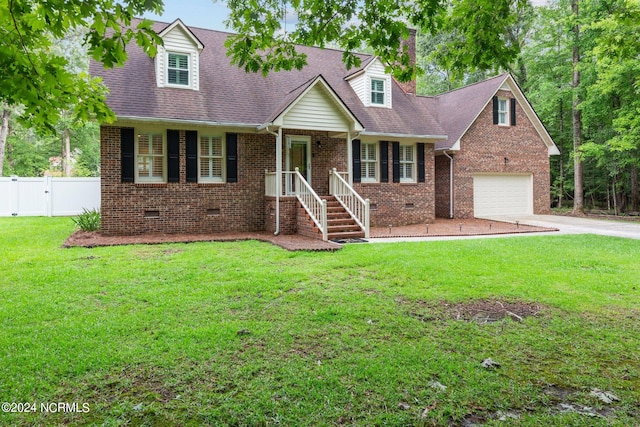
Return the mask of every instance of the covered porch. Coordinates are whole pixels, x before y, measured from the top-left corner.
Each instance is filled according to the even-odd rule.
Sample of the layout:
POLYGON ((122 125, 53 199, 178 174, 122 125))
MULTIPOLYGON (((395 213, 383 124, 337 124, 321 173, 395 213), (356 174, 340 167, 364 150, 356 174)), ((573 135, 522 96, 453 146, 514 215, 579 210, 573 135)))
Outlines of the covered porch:
POLYGON ((275 233, 300 233, 320 238, 324 240, 354 237, 369 237, 369 202, 358 195, 351 185, 352 150, 353 142, 365 129, 321 76, 317 77, 287 96, 281 107, 260 130, 275 136, 275 170, 265 170, 265 199, 267 210, 266 229, 275 233))

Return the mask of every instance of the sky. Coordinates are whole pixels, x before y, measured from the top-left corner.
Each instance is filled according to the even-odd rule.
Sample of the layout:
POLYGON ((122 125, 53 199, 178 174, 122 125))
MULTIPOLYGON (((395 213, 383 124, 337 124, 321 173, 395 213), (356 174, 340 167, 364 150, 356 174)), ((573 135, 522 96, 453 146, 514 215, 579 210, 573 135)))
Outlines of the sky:
POLYGON ((164 11, 162 15, 147 13, 144 17, 155 20, 172 23, 175 19, 180 18, 185 25, 195 27, 218 30, 228 31, 223 22, 228 16, 229 12, 224 1, 202 0, 163 0, 164 6, 164 11))
MULTIPOLYGON (((228 17, 229 12, 226 6, 226 2, 222 0, 215 1, 211 0, 163 0, 164 4, 164 11, 162 15, 147 13, 144 17, 155 20, 167 22, 172 22, 179 17, 185 25, 195 27, 225 31, 229 31, 223 22, 228 17)), ((544 5, 548 0, 532 0, 533 5, 544 5)))

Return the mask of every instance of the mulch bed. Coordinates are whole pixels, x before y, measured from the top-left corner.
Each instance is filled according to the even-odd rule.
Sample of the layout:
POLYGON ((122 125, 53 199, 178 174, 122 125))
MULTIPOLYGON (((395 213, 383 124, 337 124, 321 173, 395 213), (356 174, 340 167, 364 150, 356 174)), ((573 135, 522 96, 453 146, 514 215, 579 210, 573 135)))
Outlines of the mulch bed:
MULTIPOLYGON (((80 230, 73 233, 64 243, 63 247, 92 247, 137 244, 149 244, 227 241, 257 240, 271 243, 290 251, 335 251, 340 249, 342 245, 330 241, 328 242, 299 235, 280 235, 276 236, 271 233, 265 232, 198 234, 147 234, 127 236, 104 236, 98 232, 85 232, 80 230)), ((546 231, 558 231, 553 229, 477 219, 461 220, 437 219, 435 222, 427 225, 423 224, 408 226, 385 228, 370 228, 370 238, 397 237, 425 237, 481 235, 522 233, 546 231)))
POLYGON ((437 219, 434 223, 428 224, 419 224, 407 226, 389 227, 381 227, 371 228, 370 233, 370 237, 374 238, 397 237, 433 237, 456 236, 471 236, 501 234, 530 233, 537 232, 558 231, 558 229, 503 222, 478 219, 437 219))
POLYGON ((242 233, 189 234, 148 234, 128 236, 104 236, 98 232, 86 232, 78 230, 71 235, 65 242, 64 247, 89 247, 141 244, 181 243, 198 242, 224 242, 254 240, 268 242, 290 251, 304 250, 309 251, 338 251, 342 246, 332 242, 327 242, 298 235, 282 235, 276 236, 271 233, 264 232, 242 233))

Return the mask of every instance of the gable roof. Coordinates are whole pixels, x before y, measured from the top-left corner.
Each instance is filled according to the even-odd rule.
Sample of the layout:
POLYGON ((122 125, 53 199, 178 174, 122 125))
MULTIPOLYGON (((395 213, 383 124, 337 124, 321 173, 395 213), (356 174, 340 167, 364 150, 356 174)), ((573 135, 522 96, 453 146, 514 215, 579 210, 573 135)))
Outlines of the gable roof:
POLYGON ((544 126, 510 73, 505 73, 486 80, 457 89, 437 96, 429 100, 440 124, 445 130, 448 136, 447 140, 436 142, 436 151, 459 150, 461 139, 499 90, 505 88, 511 91, 547 147, 550 155, 559 154, 559 151, 544 126))
POLYGON ((178 28, 183 31, 186 36, 190 39, 197 48, 201 51, 205 47, 202 43, 184 23, 178 18, 157 34, 162 38, 163 38, 174 29, 178 28))
MULTIPOLYGON (((178 88, 157 88, 155 77, 154 60, 150 58, 134 43, 127 45, 128 60, 123 67, 115 69, 105 69, 98 63, 91 61, 90 70, 92 75, 101 77, 110 91, 107 103, 120 120, 160 121, 197 123, 214 125, 219 124, 256 128, 266 123, 295 96, 295 92, 321 74, 326 83, 367 132, 379 134, 428 135, 444 135, 443 130, 432 114, 431 110, 414 96, 406 95, 396 83, 392 83, 393 109, 368 108, 363 105, 345 78, 350 72, 342 61, 343 51, 303 46, 297 46, 298 51, 307 55, 307 65, 301 70, 274 72, 265 77, 260 74, 248 73, 229 62, 224 44, 231 33, 188 27, 189 31, 205 46, 199 57, 199 91, 189 91, 178 88)), ((157 33, 167 29, 169 24, 157 22, 152 27, 157 33)), ((358 54, 364 64, 370 64, 374 56, 365 54, 358 54)))
POLYGON ((326 81, 322 75, 319 75, 295 89, 286 96, 280 105, 267 120, 263 126, 280 121, 281 119, 303 99, 306 94, 316 87, 321 87, 329 96, 330 100, 338 109, 340 114, 344 115, 349 121, 353 123, 353 127, 352 131, 359 132, 363 131, 364 127, 352 113, 348 107, 326 81))

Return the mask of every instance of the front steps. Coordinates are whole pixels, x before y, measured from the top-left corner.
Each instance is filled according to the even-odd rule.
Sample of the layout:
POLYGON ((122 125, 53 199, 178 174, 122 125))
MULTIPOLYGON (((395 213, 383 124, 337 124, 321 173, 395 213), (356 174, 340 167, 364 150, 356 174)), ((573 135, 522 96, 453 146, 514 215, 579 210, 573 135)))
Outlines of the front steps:
MULTIPOLYGON (((364 238, 365 233, 362 229, 340 203, 332 196, 324 196, 320 198, 327 200, 327 212, 328 240, 340 240, 347 239, 364 238)), ((298 233, 305 236, 322 239, 322 233, 310 217, 304 208, 298 203, 297 221, 298 233)))

